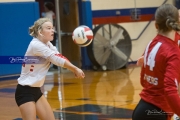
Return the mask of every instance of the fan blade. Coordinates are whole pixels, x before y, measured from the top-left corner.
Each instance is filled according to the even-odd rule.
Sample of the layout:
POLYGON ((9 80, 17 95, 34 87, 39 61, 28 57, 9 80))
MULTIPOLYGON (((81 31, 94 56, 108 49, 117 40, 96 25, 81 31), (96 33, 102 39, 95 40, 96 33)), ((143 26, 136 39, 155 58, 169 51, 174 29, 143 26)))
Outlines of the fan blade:
POLYGON ((106 48, 104 52, 104 49, 99 49, 99 50, 94 52, 94 54, 96 57, 97 62, 101 65, 104 65, 108 58, 111 52, 111 51, 108 47, 107 50, 106 48))
POLYGON ((102 54, 98 62, 100 65, 104 65, 107 60, 109 57, 111 53, 111 50, 108 48, 107 48, 104 53, 103 56, 102 54))
POLYGON ((93 47, 104 48, 104 46, 98 39, 94 38, 93 43, 95 46, 93 47))
POLYGON ((127 56, 115 46, 114 45, 111 49, 113 53, 117 55, 117 56, 125 61, 127 60, 127 56))
POLYGON ((115 34, 110 40, 112 45, 116 45, 119 41, 121 39, 123 39, 123 35, 122 35, 124 31, 125 30, 119 29, 118 29, 115 34))
POLYGON ((102 44, 103 44, 104 47, 107 47, 109 44, 108 40, 101 35, 97 32, 95 36, 96 41, 97 40, 102 44))

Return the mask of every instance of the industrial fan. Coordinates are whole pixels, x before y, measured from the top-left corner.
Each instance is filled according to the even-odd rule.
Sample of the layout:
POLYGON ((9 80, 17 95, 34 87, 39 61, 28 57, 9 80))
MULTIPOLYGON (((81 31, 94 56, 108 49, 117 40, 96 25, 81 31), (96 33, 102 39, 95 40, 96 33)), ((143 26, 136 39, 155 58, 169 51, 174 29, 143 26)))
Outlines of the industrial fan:
POLYGON ((93 67, 96 71, 99 67, 102 68, 104 70, 115 70, 123 67, 126 66, 127 63, 131 53, 132 46, 130 37, 127 31, 121 26, 117 24, 103 24, 105 25, 100 25, 94 28, 93 32, 94 34, 94 39, 92 43, 88 46, 87 47, 87 52, 90 59, 93 64, 93 67))

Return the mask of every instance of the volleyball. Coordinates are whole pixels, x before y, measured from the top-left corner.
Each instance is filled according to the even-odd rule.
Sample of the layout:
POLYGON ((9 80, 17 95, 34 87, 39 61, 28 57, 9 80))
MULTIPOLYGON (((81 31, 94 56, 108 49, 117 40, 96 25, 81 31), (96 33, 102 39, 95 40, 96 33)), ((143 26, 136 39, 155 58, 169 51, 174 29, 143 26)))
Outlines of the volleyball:
POLYGON ((86 47, 87 46, 92 42, 93 38, 93 32, 92 31, 88 26, 82 25, 83 26, 79 26, 73 31, 72 38, 75 44, 79 45, 81 47, 86 47))

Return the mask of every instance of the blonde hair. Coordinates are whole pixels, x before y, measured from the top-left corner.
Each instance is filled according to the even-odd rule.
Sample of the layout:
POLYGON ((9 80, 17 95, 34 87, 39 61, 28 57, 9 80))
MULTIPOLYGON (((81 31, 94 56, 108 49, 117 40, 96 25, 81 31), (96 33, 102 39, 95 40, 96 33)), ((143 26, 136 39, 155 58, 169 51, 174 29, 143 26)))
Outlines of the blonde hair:
POLYGON ((170 4, 164 4, 160 6, 156 11, 155 16, 155 20, 158 26, 158 31, 167 32, 172 30, 179 31, 180 31, 179 18, 179 16, 178 9, 174 6, 170 4))
POLYGON ((29 28, 29 34, 34 37, 37 37, 38 36, 38 32, 42 29, 42 25, 46 22, 50 22, 52 21, 48 18, 41 18, 39 19, 33 23, 35 24, 30 27, 29 28))

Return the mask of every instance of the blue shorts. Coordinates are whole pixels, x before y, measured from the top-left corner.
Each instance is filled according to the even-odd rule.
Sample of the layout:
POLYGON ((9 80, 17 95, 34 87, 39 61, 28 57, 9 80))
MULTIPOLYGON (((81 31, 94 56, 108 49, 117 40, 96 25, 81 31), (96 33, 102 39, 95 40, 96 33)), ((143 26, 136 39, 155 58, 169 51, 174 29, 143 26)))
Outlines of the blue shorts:
POLYGON ((19 106, 27 102, 28 102, 32 101, 37 102, 38 100, 42 95, 42 93, 40 87, 33 87, 27 86, 23 86, 19 84, 18 83, 15 94, 15 99, 18 106, 19 106))

